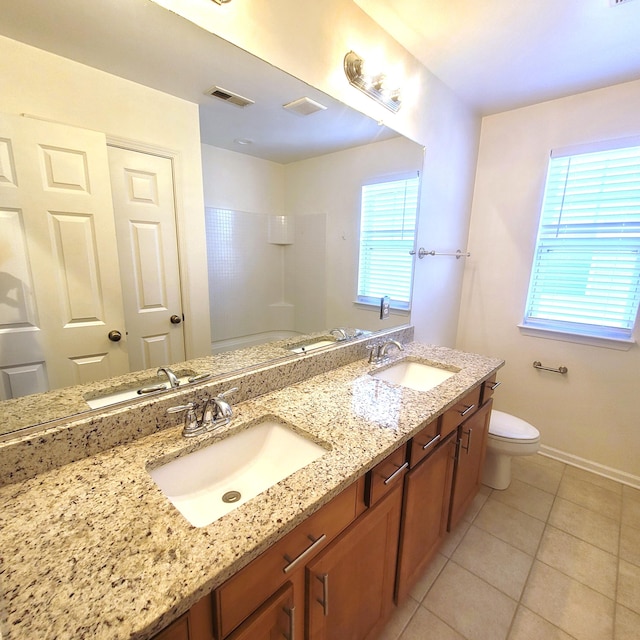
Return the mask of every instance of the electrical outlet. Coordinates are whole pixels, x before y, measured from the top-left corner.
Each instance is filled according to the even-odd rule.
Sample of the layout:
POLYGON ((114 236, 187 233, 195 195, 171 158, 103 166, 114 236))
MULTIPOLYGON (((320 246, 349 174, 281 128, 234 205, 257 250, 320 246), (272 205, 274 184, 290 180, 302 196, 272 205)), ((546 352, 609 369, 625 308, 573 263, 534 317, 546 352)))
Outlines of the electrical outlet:
POLYGON ((390 304, 390 300, 389 296, 385 296, 380 299, 380 320, 387 318, 389 316, 390 304))

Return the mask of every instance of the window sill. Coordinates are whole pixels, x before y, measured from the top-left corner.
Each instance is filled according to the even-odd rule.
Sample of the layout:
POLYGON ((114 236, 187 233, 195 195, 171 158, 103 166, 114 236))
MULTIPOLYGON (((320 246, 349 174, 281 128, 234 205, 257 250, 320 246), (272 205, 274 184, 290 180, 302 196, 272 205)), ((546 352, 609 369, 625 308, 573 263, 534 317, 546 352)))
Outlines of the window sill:
POLYGON ((616 338, 609 338, 589 336, 573 333, 560 331, 555 329, 550 329, 519 324, 518 327, 522 335, 541 338, 599 347, 623 351, 628 351, 637 342, 632 338, 628 339, 616 338))

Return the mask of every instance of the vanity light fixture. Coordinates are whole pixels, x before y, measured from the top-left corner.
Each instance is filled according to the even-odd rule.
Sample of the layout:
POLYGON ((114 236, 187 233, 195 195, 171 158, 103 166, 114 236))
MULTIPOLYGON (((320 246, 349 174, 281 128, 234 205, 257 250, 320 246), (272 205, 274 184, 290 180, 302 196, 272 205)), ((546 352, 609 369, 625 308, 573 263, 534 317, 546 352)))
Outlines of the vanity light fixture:
POLYGON ((373 76, 369 76, 364 73, 364 61, 355 52, 351 51, 345 55, 344 62, 344 70, 350 84, 363 92, 390 110, 395 113, 400 109, 401 105, 400 88, 389 90, 384 87, 384 82, 385 78, 384 74, 380 74, 373 76))

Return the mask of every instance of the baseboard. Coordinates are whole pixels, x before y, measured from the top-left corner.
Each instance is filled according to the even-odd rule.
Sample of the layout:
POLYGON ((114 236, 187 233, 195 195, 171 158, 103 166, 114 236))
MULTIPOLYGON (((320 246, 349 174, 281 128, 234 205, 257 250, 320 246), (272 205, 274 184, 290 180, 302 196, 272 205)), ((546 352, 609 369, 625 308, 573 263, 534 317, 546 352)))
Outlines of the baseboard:
POLYGON ((640 490, 640 477, 590 461, 568 453, 549 447, 545 445, 541 445, 538 453, 545 456, 593 473, 635 488, 640 490))

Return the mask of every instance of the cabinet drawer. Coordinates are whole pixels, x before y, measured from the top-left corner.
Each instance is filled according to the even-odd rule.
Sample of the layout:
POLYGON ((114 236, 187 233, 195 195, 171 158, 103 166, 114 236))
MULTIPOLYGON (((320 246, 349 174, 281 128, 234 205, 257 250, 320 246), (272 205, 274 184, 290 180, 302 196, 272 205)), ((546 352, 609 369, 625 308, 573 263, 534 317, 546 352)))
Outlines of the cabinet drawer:
POLYGON ((466 395, 452 407, 445 412, 441 418, 441 428, 440 430, 441 438, 445 438, 450 433, 456 429, 462 422, 476 411, 480 404, 480 396, 481 388, 477 387, 466 395))
POLYGON ((407 445, 405 443, 367 473, 367 482, 366 497, 367 505, 371 506, 395 487, 402 484, 404 476, 409 466, 407 459, 407 445))
POLYGON ((210 595, 206 595, 193 605, 190 610, 177 619, 157 635, 153 637, 153 640, 211 640, 213 626, 211 602, 210 595))
POLYGON ((352 522, 356 518, 357 498, 357 482, 348 488, 311 516, 243 569, 233 576, 214 592, 214 598, 219 639, 224 638, 274 593, 296 571, 304 568, 305 563, 352 522))
POLYGON ((295 638, 295 609, 293 595, 293 587, 292 583, 287 583, 254 613, 230 636, 228 640, 255 640, 259 638, 295 638))
POLYGON ((481 384, 481 389, 480 404, 483 405, 492 397, 495 390, 501 383, 496 381, 497 375, 496 373, 490 378, 481 384))
POLYGON ((439 432, 439 422, 435 420, 422 429, 409 443, 409 466, 412 468, 432 451, 441 439, 439 432))
POLYGON ((188 613, 185 613, 152 639, 155 640, 190 640, 189 626, 188 613))

